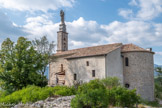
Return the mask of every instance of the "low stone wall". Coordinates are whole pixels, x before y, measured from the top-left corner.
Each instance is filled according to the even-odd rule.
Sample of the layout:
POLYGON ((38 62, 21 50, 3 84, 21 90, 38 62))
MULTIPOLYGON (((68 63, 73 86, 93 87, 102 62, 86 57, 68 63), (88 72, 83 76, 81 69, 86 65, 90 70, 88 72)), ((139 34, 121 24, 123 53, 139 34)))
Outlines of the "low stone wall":
POLYGON ((75 97, 74 95, 72 96, 58 97, 50 97, 43 101, 42 100, 40 101, 34 102, 36 103, 28 104, 21 104, 21 103, 17 105, 16 105, 13 107, 11 108, 71 108, 70 104, 72 99, 75 97))

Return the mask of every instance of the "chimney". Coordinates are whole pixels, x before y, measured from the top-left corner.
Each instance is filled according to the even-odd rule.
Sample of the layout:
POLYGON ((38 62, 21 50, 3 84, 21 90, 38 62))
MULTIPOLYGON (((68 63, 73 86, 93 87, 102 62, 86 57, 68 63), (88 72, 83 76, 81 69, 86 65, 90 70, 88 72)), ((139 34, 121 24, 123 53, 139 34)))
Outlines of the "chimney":
POLYGON ((152 52, 152 48, 146 48, 146 50, 150 51, 151 52, 152 52))

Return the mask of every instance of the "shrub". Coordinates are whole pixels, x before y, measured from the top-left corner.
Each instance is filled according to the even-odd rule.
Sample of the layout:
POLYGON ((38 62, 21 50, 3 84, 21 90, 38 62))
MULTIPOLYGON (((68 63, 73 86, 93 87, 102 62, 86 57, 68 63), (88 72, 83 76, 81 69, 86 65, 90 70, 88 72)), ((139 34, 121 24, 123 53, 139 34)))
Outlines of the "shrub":
POLYGON ((8 96, 8 92, 6 91, 0 90, 0 96, 1 98, 6 96, 7 94, 8 96))
POLYGON ((125 88, 121 87, 120 88, 119 80, 116 78, 105 78, 107 79, 97 80, 99 79, 93 80, 92 79, 89 83, 85 83, 79 86, 76 97, 72 99, 71 104, 72 108, 107 108, 109 104, 110 105, 113 106, 126 107, 130 107, 132 108, 135 104, 140 102, 140 98, 137 94, 136 96, 136 90, 129 90, 125 88))
POLYGON ((55 86, 53 90, 54 90, 54 95, 68 96, 76 94, 76 91, 74 87, 60 86, 55 86))
POLYGON ((159 99, 162 99, 162 75, 160 78, 160 76, 156 78, 155 79, 155 97, 159 99))
POLYGON ((99 80, 93 80, 88 83, 82 84, 83 85, 79 86, 78 91, 76 97, 72 99, 71 104, 72 108, 107 108, 108 104, 108 100, 106 92, 106 89, 102 82, 99 80))
POLYGON ((48 97, 52 96, 54 91, 54 87, 46 87, 42 88, 39 92, 39 100, 43 100, 47 98, 48 97))
POLYGON ((101 80, 101 81, 104 85, 106 88, 110 89, 114 87, 120 86, 119 79, 116 77, 108 77, 106 78, 101 80))
POLYGON ((136 90, 135 89, 133 90, 129 90, 125 88, 121 87, 115 87, 110 90, 107 90, 107 92, 109 100, 109 104, 113 106, 117 106, 128 107, 133 107, 135 104, 140 102, 140 97, 136 94, 136 90))
POLYGON ((61 86, 51 87, 43 87, 43 88, 36 86, 28 86, 28 87, 21 89, 23 90, 16 91, 9 95, 2 97, 4 98, 0 97, 0 103, 11 104, 13 103, 16 104, 20 102, 24 103, 31 102, 35 102, 39 100, 43 100, 53 95, 58 95, 63 96, 74 95, 75 93, 75 89, 72 87, 61 86))

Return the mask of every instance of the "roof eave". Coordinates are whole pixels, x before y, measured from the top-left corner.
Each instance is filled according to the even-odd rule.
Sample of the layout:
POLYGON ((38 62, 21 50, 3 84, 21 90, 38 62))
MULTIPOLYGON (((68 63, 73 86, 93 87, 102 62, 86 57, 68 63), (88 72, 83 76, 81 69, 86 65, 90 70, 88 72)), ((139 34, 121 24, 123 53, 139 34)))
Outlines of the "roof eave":
POLYGON ((139 50, 135 51, 121 51, 122 53, 135 52, 146 52, 150 53, 155 54, 155 52, 149 51, 142 51, 139 50))
POLYGON ((101 56, 105 56, 105 54, 97 54, 99 55, 95 55, 83 56, 74 57, 70 57, 64 58, 68 60, 71 59, 75 59, 88 57, 90 57, 101 56))

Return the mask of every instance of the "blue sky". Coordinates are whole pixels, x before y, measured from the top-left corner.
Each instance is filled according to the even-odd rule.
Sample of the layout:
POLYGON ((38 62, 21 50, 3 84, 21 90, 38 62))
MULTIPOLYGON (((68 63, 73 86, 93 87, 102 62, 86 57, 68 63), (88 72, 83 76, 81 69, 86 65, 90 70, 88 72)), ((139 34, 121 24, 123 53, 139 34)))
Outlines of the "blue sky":
POLYGON ((69 45, 70 49, 103 44, 116 43, 121 42, 124 44, 133 43, 144 48, 152 47, 155 53, 154 60, 156 64, 162 65, 162 0, 0 0, 0 44, 8 37, 15 41, 16 41, 19 36, 24 36, 30 39, 38 38, 45 35, 51 40, 57 41, 57 33, 60 20, 59 12, 62 8, 65 12, 65 17, 67 28, 69 35, 69 45))

